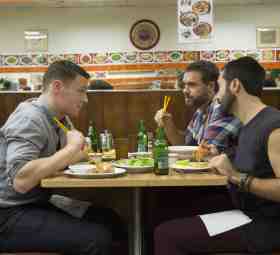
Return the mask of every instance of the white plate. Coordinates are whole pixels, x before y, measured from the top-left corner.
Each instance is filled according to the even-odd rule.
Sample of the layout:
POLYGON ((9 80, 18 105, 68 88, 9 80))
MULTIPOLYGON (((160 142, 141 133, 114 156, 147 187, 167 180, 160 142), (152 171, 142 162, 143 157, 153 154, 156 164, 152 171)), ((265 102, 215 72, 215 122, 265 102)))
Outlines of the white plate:
POLYGON ((122 164, 118 163, 118 162, 117 160, 114 164, 113 162, 113 166, 120 168, 122 168, 126 169, 128 173, 142 173, 151 172, 153 168, 153 166, 131 166, 127 164, 123 163, 122 164))
POLYGON ((118 168, 114 168, 112 172, 106 173, 90 172, 88 171, 90 170, 74 170, 68 169, 64 171, 64 175, 65 174, 71 177, 89 179, 108 178, 110 178, 120 176, 126 173, 126 170, 124 169, 118 168))
POLYGON ((203 172, 211 170, 209 166, 201 167, 189 166, 191 165, 185 166, 181 166, 176 164, 172 164, 174 165, 171 165, 171 168, 178 172, 183 173, 190 173, 203 172))
POLYGON ((174 153, 190 153, 197 150, 198 148, 198 146, 169 146, 168 148, 169 152, 174 153))
POLYGON ((70 166, 68 167, 70 170, 77 171, 86 171, 93 170, 97 167, 93 164, 89 164, 91 163, 83 162, 85 163, 80 163, 72 165, 68 165, 70 166))

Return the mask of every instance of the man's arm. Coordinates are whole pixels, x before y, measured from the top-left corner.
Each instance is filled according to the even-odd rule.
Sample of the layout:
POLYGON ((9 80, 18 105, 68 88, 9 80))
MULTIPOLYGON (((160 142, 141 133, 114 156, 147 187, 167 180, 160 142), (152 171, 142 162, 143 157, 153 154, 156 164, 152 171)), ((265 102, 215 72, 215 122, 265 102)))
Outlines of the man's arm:
POLYGON ((173 145, 184 145, 185 143, 185 132, 177 129, 173 120, 172 114, 165 112, 164 113, 162 109, 158 111, 155 116, 155 119, 158 125, 159 126, 164 128, 168 141, 173 145))
POLYGON ((53 155, 49 157, 38 159, 31 160, 18 170, 13 181, 13 186, 16 191, 20 193, 26 193, 39 184, 42 179, 48 177, 52 175, 58 171, 63 169, 70 164, 75 163, 76 159, 76 155, 81 151, 81 148, 84 142, 84 137, 79 131, 74 130, 67 133, 67 144, 64 148, 57 152, 53 155))
POLYGON ((270 134, 268 142, 268 156, 276 178, 270 179, 266 179, 254 178, 251 183, 250 187, 250 191, 258 196, 271 200, 275 201, 280 202, 280 129, 276 129, 270 134))
MULTIPOLYGON (((275 174, 276 178, 265 179, 261 178, 253 177, 253 178, 250 184, 247 188, 249 192, 266 199, 278 202, 280 202, 280 156, 279 158, 280 152, 280 129, 275 129, 270 135, 268 141, 268 156, 272 167, 275 174)), ((222 154, 211 159, 209 165, 211 168, 216 169, 217 172, 228 177, 229 181, 239 186, 240 186, 241 182, 241 176, 239 170, 235 169, 226 155, 222 154)))
POLYGON ((164 128, 168 141, 173 145, 184 145, 185 143, 185 132, 177 129, 177 128, 174 123, 172 119, 165 121, 164 122, 164 128))

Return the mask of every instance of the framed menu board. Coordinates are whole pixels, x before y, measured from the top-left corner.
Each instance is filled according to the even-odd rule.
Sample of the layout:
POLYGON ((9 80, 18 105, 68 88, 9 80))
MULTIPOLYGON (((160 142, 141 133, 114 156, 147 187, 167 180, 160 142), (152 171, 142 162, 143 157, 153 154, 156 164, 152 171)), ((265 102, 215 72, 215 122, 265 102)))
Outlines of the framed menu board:
POLYGON ((184 43, 204 41, 212 39, 213 35, 213 4, 212 0, 178 0, 178 39, 179 43, 184 43))

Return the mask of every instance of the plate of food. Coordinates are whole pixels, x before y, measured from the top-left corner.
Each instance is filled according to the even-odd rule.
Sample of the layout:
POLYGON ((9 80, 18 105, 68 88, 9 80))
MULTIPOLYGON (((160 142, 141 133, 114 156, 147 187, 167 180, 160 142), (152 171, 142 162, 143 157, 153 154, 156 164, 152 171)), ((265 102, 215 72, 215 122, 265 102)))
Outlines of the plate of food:
POLYGON ((180 19, 180 23, 186 27, 194 26, 198 24, 199 18, 197 14, 193 12, 181 12, 179 19, 180 19))
POLYGON ((113 163, 114 166, 118 168, 122 168, 126 169, 129 173, 140 173, 151 172, 154 166, 154 160, 151 158, 135 158, 131 159, 122 159, 117 161, 113 163))
POLYGON ((126 170, 121 168, 117 168, 112 165, 113 164, 107 163, 103 163, 98 166, 98 169, 95 165, 88 163, 81 163, 69 166, 69 169, 65 170, 64 173, 65 175, 76 178, 92 179, 105 178, 111 178, 115 177, 120 176, 126 173, 126 170))
POLYGON ((197 14, 200 15, 206 14, 210 12, 211 8, 211 6, 209 2, 208 1, 204 1, 202 0, 197 2, 192 5, 192 11, 197 14))
POLYGON ((97 167, 93 164, 89 162, 82 162, 80 163, 79 163, 71 165, 68 166, 69 169, 75 171, 82 171, 82 172, 95 170, 96 168, 97 167))
POLYGON ((210 162, 198 162, 187 160, 178 160, 170 167, 173 169, 178 172, 183 173, 193 173, 209 171, 210 170, 209 163, 210 162))
POLYGON ((212 31, 212 27, 209 23, 205 22, 200 22, 198 25, 193 28, 193 32, 198 36, 202 38, 208 38, 212 31))

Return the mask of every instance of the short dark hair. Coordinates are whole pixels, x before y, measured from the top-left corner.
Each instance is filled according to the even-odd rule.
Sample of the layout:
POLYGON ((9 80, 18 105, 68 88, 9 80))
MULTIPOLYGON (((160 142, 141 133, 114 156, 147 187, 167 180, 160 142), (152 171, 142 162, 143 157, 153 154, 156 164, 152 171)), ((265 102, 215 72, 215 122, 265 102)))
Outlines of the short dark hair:
POLYGON ((182 72, 178 75, 177 76, 177 83, 179 88, 182 89, 184 88, 184 81, 183 83, 184 76, 184 72, 182 72))
POLYGON ((265 71, 263 67, 254 59, 251 57, 243 57, 236 60, 232 61, 225 65, 224 70, 223 77, 227 82, 231 82, 232 80, 237 79, 241 82, 245 90, 248 94, 253 95, 259 97, 261 97, 263 87, 263 83, 265 78, 265 71))
POLYGON ((213 63, 209 61, 205 61, 201 60, 202 61, 197 61, 192 63, 186 68, 186 72, 190 72, 193 71, 201 73, 202 81, 207 84, 210 82, 214 82, 215 84, 215 85, 214 89, 216 93, 219 89, 218 82, 219 74, 219 70, 217 66, 213 63))
POLYGON ((59 60, 49 65, 48 70, 47 70, 43 77, 43 91, 46 91, 48 88, 50 83, 54 80, 60 80, 65 82, 68 81, 73 80, 79 75, 89 80, 90 76, 83 68, 76 64, 70 61, 66 60, 59 60))
POLYGON ((90 90, 112 90, 113 88, 113 86, 106 81, 104 80, 92 80, 90 83, 90 84, 88 88, 90 90))

